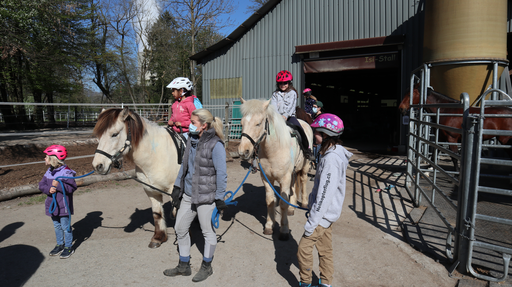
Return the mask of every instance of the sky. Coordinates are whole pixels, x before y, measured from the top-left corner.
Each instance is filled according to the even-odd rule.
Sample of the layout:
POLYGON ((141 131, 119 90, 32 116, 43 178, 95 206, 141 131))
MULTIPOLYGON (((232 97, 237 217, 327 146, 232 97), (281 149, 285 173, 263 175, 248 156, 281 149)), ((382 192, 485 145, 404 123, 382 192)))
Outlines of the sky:
MULTIPOLYGON (((234 24, 230 26, 220 30, 221 33, 226 36, 230 34, 232 32, 238 27, 253 14, 253 12, 249 13, 247 11, 249 6, 253 5, 253 3, 249 0, 237 0, 239 1, 234 0, 234 4, 238 6, 236 10, 230 15, 229 16, 231 19, 233 23, 234 24)), ((228 16, 224 17, 226 19, 227 17, 228 16)))
MULTIPOLYGON (((233 2, 236 7, 235 11, 232 14, 223 16, 224 19, 230 18, 233 24, 224 28, 219 31, 222 35, 227 36, 233 32, 237 28, 254 13, 252 12, 248 12, 248 7, 255 4, 249 0, 234 0, 233 2)), ((138 0, 144 3, 144 7, 148 7, 148 13, 153 14, 155 18, 157 13, 156 9, 152 9, 151 7, 156 7, 156 0, 138 0)), ((91 82, 87 82, 87 87, 99 93, 99 90, 96 85, 91 82)), ((142 46, 139 47, 142 48, 142 46)))

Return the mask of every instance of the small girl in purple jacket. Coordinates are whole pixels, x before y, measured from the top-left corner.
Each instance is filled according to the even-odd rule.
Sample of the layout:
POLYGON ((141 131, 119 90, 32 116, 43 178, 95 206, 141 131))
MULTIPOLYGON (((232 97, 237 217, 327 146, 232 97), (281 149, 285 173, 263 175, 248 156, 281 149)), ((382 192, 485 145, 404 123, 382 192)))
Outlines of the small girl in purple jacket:
POLYGON ((43 151, 46 155, 45 160, 45 164, 50 166, 39 183, 39 190, 47 195, 45 205, 46 215, 51 216, 55 230, 57 244, 53 250, 48 254, 51 256, 59 256, 63 259, 70 257, 75 252, 72 248, 73 237, 71 227, 68 231, 68 225, 70 228, 70 215, 73 214, 73 192, 78 188, 74 179, 60 179, 64 186, 66 197, 64 202, 64 195, 62 187, 56 178, 61 176, 68 177, 74 177, 76 172, 70 169, 64 162, 67 156, 67 152, 66 148, 60 145, 51 145, 43 151))

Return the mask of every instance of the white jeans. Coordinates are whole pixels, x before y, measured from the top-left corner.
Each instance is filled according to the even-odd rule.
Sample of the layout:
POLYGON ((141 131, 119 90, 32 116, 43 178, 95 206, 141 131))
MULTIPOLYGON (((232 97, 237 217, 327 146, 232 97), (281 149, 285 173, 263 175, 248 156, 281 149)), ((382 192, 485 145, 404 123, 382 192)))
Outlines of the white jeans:
POLYGON ((191 197, 185 194, 184 194, 176 216, 175 229, 178 239, 179 253, 180 257, 190 257, 190 252, 191 242, 189 233, 189 229, 193 220, 198 216, 201 229, 205 240, 203 257, 208 258, 212 258, 217 244, 216 232, 211 221, 212 214, 215 207, 215 203, 210 204, 196 205, 191 203, 191 197))

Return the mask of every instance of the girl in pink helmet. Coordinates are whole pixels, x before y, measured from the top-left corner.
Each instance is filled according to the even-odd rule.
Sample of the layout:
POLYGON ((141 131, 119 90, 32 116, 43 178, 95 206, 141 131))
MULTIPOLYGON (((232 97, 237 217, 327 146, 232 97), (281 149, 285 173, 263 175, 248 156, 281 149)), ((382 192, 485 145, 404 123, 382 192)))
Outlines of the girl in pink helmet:
POLYGON ((296 126, 302 140, 301 144, 305 151, 305 156, 311 160, 314 160, 313 154, 307 138, 302 128, 295 115, 297 103, 297 92, 292 84, 293 77, 291 73, 286 70, 282 70, 277 74, 276 79, 276 89, 272 95, 271 102, 276 108, 278 112, 285 120, 292 124, 296 126))
POLYGON ((195 101, 196 97, 192 94, 193 90, 193 85, 191 81, 187 78, 183 77, 179 77, 175 79, 166 87, 172 89, 172 94, 175 100, 171 107, 172 113, 167 125, 172 127, 175 132, 179 133, 182 131, 186 139, 188 137, 189 127, 191 124, 191 117, 192 113, 196 108, 195 101))
POLYGON ((43 150, 46 155, 45 160, 45 164, 50 166, 39 183, 39 190, 43 193, 47 195, 45 202, 46 215, 51 217, 55 231, 57 244, 54 249, 50 251, 49 256, 60 256, 61 259, 65 259, 71 256, 75 252, 72 248, 73 236, 70 226, 70 217, 73 213, 73 192, 78 188, 74 179, 60 179, 64 185, 65 195, 62 187, 56 178, 61 176, 68 177, 74 177, 76 173, 67 166, 64 161, 67 156, 67 151, 65 147, 60 145, 52 145, 43 150))
POLYGON ((339 137, 343 132, 344 128, 342 120, 336 115, 326 113, 319 116, 310 126, 322 135, 322 141, 320 151, 321 156, 315 177, 313 189, 309 197, 309 216, 304 227, 305 231, 299 243, 297 255, 299 264, 300 286, 311 286, 313 265, 313 247, 316 247, 319 257, 320 282, 319 286, 331 286, 334 272, 334 261, 332 248, 332 226, 340 217, 345 195, 346 175, 347 168, 352 154, 343 147, 339 137))
POLYGON ((313 111, 313 105, 316 103, 317 99, 312 94, 312 90, 309 88, 307 88, 303 90, 303 95, 305 98, 304 110, 305 110, 307 114, 309 114, 312 118, 315 113, 313 111))

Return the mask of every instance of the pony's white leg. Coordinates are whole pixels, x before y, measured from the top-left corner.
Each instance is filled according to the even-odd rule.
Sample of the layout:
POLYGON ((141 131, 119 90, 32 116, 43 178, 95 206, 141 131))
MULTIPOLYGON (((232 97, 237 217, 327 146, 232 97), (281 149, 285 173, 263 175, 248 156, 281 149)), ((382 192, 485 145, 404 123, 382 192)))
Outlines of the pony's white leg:
POLYGON ((304 170, 298 175, 297 186, 301 195, 301 207, 306 208, 307 208, 308 204, 309 195, 307 191, 307 186, 308 176, 307 171, 304 170))
POLYGON ((163 209, 163 195, 155 191, 149 191, 144 189, 150 200, 152 204, 152 211, 154 222, 155 229, 154 234, 148 246, 150 248, 155 248, 160 247, 161 243, 166 242, 167 240, 167 235, 166 224, 163 209))
MULTIPOLYGON (((289 195, 289 199, 288 200, 291 204, 296 205, 297 205, 298 198, 298 194, 297 192, 301 190, 299 188, 298 190, 296 185, 298 181, 297 175, 293 175, 291 178, 290 185, 290 190, 288 194, 289 195)), ((295 208, 290 205, 289 205, 287 209, 287 215, 289 216, 293 216, 295 208)))
MULTIPOLYGON (((275 199, 274 192, 272 188, 266 180, 262 177, 263 182, 265 189, 266 198, 267 210, 267 217, 264 229, 264 234, 267 235, 271 235, 273 232, 273 226, 275 222, 275 199)), ((271 181, 272 185, 274 181, 269 179, 271 181)))
MULTIPOLYGON (((279 240, 289 240, 289 232, 288 213, 288 209, 292 207, 282 200, 280 201, 281 221, 279 240)), ((285 175, 280 183, 281 193, 281 197, 287 201, 291 203, 290 201, 291 183, 291 175, 285 175)))

